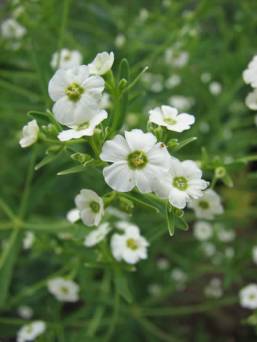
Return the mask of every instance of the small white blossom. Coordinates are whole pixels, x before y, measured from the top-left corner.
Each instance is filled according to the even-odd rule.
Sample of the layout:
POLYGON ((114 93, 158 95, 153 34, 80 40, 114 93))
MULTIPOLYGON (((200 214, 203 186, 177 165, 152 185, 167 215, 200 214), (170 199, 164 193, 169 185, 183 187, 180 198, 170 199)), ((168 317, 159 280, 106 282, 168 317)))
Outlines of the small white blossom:
MULTIPOLYGON (((252 110, 257 110, 257 89, 254 89, 253 91, 248 94, 245 100, 245 103, 248 108, 252 110)), ((256 71, 257 73, 257 68, 256 71)))
POLYGON ((257 246, 254 246, 252 250, 252 258, 254 263, 257 264, 257 246))
POLYGON ((111 228, 108 223, 104 223, 102 224, 87 235, 84 241, 84 245, 87 247, 92 247, 94 246, 103 240, 111 230, 111 228))
POLYGON ((141 8, 139 14, 139 19, 142 23, 143 22, 147 20, 149 16, 149 11, 146 9, 145 8, 141 8))
POLYGON ((225 229, 223 226, 218 226, 217 229, 217 236, 220 241, 225 242, 230 242, 234 240, 235 238, 235 233, 234 231, 230 229, 230 230, 225 229))
POLYGON ((27 31, 25 27, 24 27, 20 24, 14 19, 13 18, 9 18, 9 19, 4 20, 1 25, 1 31, 3 38, 8 39, 21 39, 25 35, 27 31))
POLYGON ((41 321, 34 321, 29 324, 27 324, 21 327, 17 334, 17 342, 21 342, 32 341, 34 340, 45 331, 46 327, 46 326, 45 322, 41 321))
POLYGON ((182 161, 182 162, 174 158, 170 158, 170 167, 168 173, 161 178, 157 179, 155 183, 155 190, 156 194, 162 198, 168 198, 170 203, 175 207, 181 209, 185 208, 187 203, 191 198, 196 199, 200 198, 203 194, 203 190, 208 186, 208 182, 202 179, 202 171, 197 167, 196 163, 190 160, 182 161))
POLYGON ((201 221, 199 221, 195 223, 193 232, 196 239, 202 241, 204 241, 209 239, 212 237, 213 231, 212 226, 207 222, 201 221))
POLYGON ((14 10, 13 9, 12 15, 14 18, 18 18, 20 16, 24 13, 25 9, 22 5, 17 6, 14 10))
POLYGON ((139 230, 138 226, 130 222, 126 221, 119 221, 115 223, 116 228, 122 231, 123 232, 127 231, 126 230, 131 228, 132 226, 133 231, 137 231, 139 234, 139 230))
POLYGON ((23 239, 22 243, 23 245, 23 249, 27 250, 31 248, 35 240, 35 236, 33 232, 26 232, 23 239))
POLYGON ((84 65, 67 69, 58 69, 49 83, 48 90, 50 97, 55 103, 52 110, 55 116, 56 120, 62 124, 72 128, 78 126, 83 125, 88 119, 89 115, 95 115, 97 112, 99 107, 99 103, 101 99, 101 95, 104 89, 104 81, 102 77, 98 76, 90 76, 88 66, 84 65))
POLYGON ((243 79, 246 84, 250 84, 253 88, 256 88, 257 86, 257 55, 255 55, 249 63, 247 68, 243 73, 243 79))
POLYGON ((145 133, 138 129, 133 129, 135 130, 125 132, 125 139, 122 135, 117 135, 111 140, 107 141, 104 143, 100 157, 104 161, 112 162, 113 164, 104 168, 103 173, 106 183, 113 189, 120 192, 127 192, 132 190, 136 185, 140 192, 145 193, 152 191, 154 179, 157 177, 162 177, 164 172, 167 171, 169 164, 169 156, 166 147, 163 143, 157 143, 156 137, 150 133, 145 133))
POLYGON ((17 312, 20 317, 24 319, 31 319, 33 315, 33 309, 30 307, 26 305, 23 305, 18 307, 17 312))
POLYGON ((126 42, 126 38, 124 34, 120 33, 116 36, 116 37, 114 41, 114 43, 117 48, 121 48, 126 42))
POLYGON ((222 284, 220 279, 218 278, 212 278, 210 282, 206 287, 204 291, 206 297, 214 298, 218 298, 222 297, 223 293, 222 284))
POLYGON ((203 73, 202 73, 200 77, 201 77, 201 81, 204 83, 208 83, 211 79, 211 74, 207 72, 203 73))
POLYGON ((113 216, 121 220, 126 220, 130 217, 129 216, 127 213, 116 208, 111 206, 109 206, 106 211, 106 212, 112 216, 113 216))
POLYGON ((99 125, 102 121, 106 119, 108 115, 106 111, 104 110, 100 110, 96 113, 92 112, 86 112, 84 116, 84 123, 78 126, 73 126, 73 128, 66 130, 63 131, 58 134, 58 139, 61 141, 68 141, 72 139, 76 139, 80 138, 84 136, 92 136, 97 125, 99 125))
POLYGON ((73 223, 77 222, 80 218, 80 211, 76 208, 74 208, 72 209, 68 212, 66 216, 67 220, 71 223, 73 223))
POLYGON ((227 247, 224 252, 226 258, 231 259, 233 258, 235 254, 235 249, 234 251, 233 247, 227 247))
POLYGON ((47 282, 47 286, 49 291, 58 301, 65 302, 74 302, 78 301, 79 297, 78 295, 79 291, 79 287, 74 281, 66 279, 59 277, 51 279, 47 282))
POLYGON ((108 109, 111 105, 110 95, 107 93, 103 93, 99 104, 100 109, 108 109))
POLYGON ((148 291, 150 295, 155 296, 156 296, 156 297, 160 295, 161 291, 161 286, 158 284, 152 283, 154 284, 150 284, 148 287, 148 291))
POLYGON ((166 63, 175 67, 180 68, 186 65, 189 59, 189 54, 185 51, 176 51, 172 48, 170 48, 165 51, 165 54, 164 58, 166 63))
POLYGON ((36 120, 32 120, 25 125, 22 130, 22 137, 19 142, 20 146, 23 148, 29 147, 37 141, 39 132, 39 128, 36 120))
POLYGON ((183 132, 184 130, 188 130, 195 121, 195 120, 194 116, 186 113, 183 113, 179 114, 177 109, 173 107, 164 105, 160 107, 157 107, 149 111, 150 117, 149 116, 149 121, 158 125, 166 127, 169 130, 179 132, 183 132))
POLYGON ((216 252, 216 248, 214 244, 209 242, 204 242, 201 247, 205 256, 209 257, 213 257, 214 256, 216 252))
POLYGON ((194 103, 194 99, 187 97, 179 95, 174 95, 170 97, 168 101, 169 105, 174 106, 172 107, 178 108, 178 110, 182 111, 190 109, 194 103))
POLYGON ((104 213, 104 204, 102 198, 97 195, 97 193, 91 190, 87 189, 82 189, 79 194, 75 197, 75 202, 76 206, 79 210, 81 219, 85 225, 90 226, 98 225, 100 222, 104 213))
POLYGON ((222 90, 222 87, 220 83, 215 81, 214 81, 212 82, 211 82, 209 86, 209 90, 211 94, 216 96, 220 94, 222 90))
POLYGON ((93 61, 88 65, 90 73, 90 74, 95 75, 102 75, 106 74, 109 70, 111 70, 114 60, 114 56, 113 52, 107 53, 109 52, 101 52, 103 53, 98 53, 93 61))
POLYGON ((167 89, 171 89, 175 87, 181 83, 181 79, 180 76, 175 74, 175 75, 170 76, 167 80, 166 79, 165 85, 167 89))
POLYGON ((194 210, 197 217, 200 218, 208 219, 212 219, 217 215, 219 215, 223 213, 223 208, 221 202, 220 196, 213 190, 211 189, 207 189, 201 198, 192 200, 189 203, 189 207, 193 209, 194 210))
POLYGON ((199 125, 199 129, 201 132, 202 133, 207 134, 210 130, 210 126, 208 122, 202 121, 201 121, 199 125))
POLYGON ((64 48, 59 52, 55 52, 52 57, 50 64, 53 69, 57 69, 58 68, 62 69, 66 69, 78 66, 82 64, 82 56, 80 52, 76 50, 71 50, 64 48))
POLYGON ((114 258, 118 261, 124 260, 125 262, 130 264, 134 264, 138 262, 142 259, 147 259, 147 248, 149 244, 145 238, 140 234, 138 227, 130 226, 125 230, 123 234, 114 234, 111 239, 111 248, 114 258))
POLYGON ((257 309, 257 285, 255 284, 249 284, 240 290, 239 296, 240 298, 240 303, 242 307, 254 310, 257 309))
POLYGON ((185 287, 186 283, 188 279, 188 277, 186 273, 182 270, 179 268, 174 268, 171 272, 170 274, 171 280, 175 282, 175 287, 180 290, 183 290, 185 287))
POLYGON ((163 257, 159 258, 158 257, 157 263, 157 267, 161 270, 166 270, 168 269, 170 265, 169 260, 163 257))

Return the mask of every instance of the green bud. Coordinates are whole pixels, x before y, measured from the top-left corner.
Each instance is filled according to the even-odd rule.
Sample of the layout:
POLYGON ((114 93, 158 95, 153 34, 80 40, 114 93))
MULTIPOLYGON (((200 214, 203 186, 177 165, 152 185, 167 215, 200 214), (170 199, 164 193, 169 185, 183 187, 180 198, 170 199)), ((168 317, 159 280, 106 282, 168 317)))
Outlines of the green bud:
POLYGON ((169 148, 173 148, 177 146, 178 146, 178 139, 170 139, 167 144, 168 149, 169 148))
POLYGON ((225 167, 221 166, 220 166, 216 168, 215 171, 215 177, 218 178, 222 178, 226 175, 226 171, 225 167))
POLYGON ((128 82, 127 80, 123 78, 123 79, 120 80, 119 85, 119 89, 122 90, 125 88, 128 82))
POLYGON ((121 210, 122 210, 128 213, 132 213, 133 209, 134 209, 134 205, 132 201, 126 198, 122 197, 118 198, 120 199, 120 206, 121 210))
POLYGON ((88 161, 92 159, 92 157, 88 154, 77 152, 71 155, 71 159, 72 159, 82 164, 83 164, 88 161))

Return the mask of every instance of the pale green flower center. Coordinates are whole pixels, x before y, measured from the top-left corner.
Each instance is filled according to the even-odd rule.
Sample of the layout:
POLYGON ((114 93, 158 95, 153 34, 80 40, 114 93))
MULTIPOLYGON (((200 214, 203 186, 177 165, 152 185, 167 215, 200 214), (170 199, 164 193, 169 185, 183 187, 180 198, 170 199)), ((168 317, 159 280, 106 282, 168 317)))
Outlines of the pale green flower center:
POLYGON ((90 206, 91 210, 95 213, 98 213, 100 210, 100 206, 98 202, 94 201, 93 200, 90 204, 90 206))
POLYGON ((66 95, 68 96, 70 100, 75 102, 79 100, 85 89, 78 84, 74 82, 75 83, 70 84, 65 90, 66 95))
POLYGON ((71 54, 67 53, 64 57, 65 62, 66 61, 69 61, 71 58, 71 54))
POLYGON ((173 186, 180 190, 181 191, 183 191, 187 189, 188 187, 188 182, 186 178, 182 176, 178 177, 175 177, 173 180, 173 186))
POLYGON ((164 122, 169 125, 173 125, 177 123, 177 121, 170 117, 164 117, 164 122))
POLYGON ((210 206, 208 202, 204 200, 202 200, 198 202, 198 204, 200 208, 205 210, 209 208, 210 206))
POLYGON ((90 124, 89 122, 86 122, 84 123, 78 127, 79 130, 83 130, 89 128, 90 124))
POLYGON ((27 333, 31 333, 33 330, 33 328, 32 324, 29 324, 26 328, 27 333))
POLYGON ((141 169, 145 167, 148 161, 146 154, 142 151, 134 151, 128 155, 128 163, 130 167, 130 168, 135 169, 141 169))
POLYGON ((136 250, 138 249, 138 245, 136 241, 137 240, 135 240, 132 238, 131 238, 127 240, 127 247, 131 249, 132 250, 136 250))
POLYGON ((62 286, 60 289, 60 291, 64 294, 68 294, 69 291, 67 287, 66 286, 62 286))

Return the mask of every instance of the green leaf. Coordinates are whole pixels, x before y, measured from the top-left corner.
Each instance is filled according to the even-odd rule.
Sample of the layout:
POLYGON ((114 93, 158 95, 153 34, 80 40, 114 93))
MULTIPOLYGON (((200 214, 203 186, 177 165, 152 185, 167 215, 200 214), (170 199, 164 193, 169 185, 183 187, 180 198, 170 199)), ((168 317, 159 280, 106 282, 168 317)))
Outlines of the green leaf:
POLYGON ((49 115, 45 112, 35 111, 31 111, 26 114, 33 119, 34 119, 38 122, 44 124, 48 124, 50 120, 49 119, 49 115))
POLYGON ((185 219, 183 217, 175 216, 175 227, 181 230, 187 231, 189 228, 189 226, 185 219))
POLYGON ((48 153, 37 165, 36 163, 35 170, 38 170, 44 166, 50 163, 54 160, 58 158, 60 156, 61 152, 57 153, 48 153))
POLYGON ((114 280, 116 288, 121 297, 123 297, 128 303, 132 303, 133 300, 132 295, 128 286, 128 283, 125 275, 118 269, 117 269, 114 275, 114 280))
POLYGON ((79 173, 85 171, 85 166, 83 165, 77 165, 79 166, 72 167, 64 170, 57 173, 58 176, 66 175, 68 174, 79 173))
POLYGON ((174 147, 173 151, 175 152, 183 148, 187 145, 197 140, 197 137, 192 137, 187 139, 186 139, 178 143, 178 145, 174 147))
POLYGON ((175 231, 175 216, 173 211, 168 202, 167 201, 166 208, 166 220, 168 229, 170 236, 173 236, 175 231))
POLYGON ((124 194, 120 194, 121 197, 124 197, 132 201, 133 202, 148 208, 155 211, 157 213, 164 213, 165 207, 164 208, 164 204, 160 199, 156 200, 158 199, 153 195, 149 194, 143 194, 136 192, 132 192, 134 193, 124 194))

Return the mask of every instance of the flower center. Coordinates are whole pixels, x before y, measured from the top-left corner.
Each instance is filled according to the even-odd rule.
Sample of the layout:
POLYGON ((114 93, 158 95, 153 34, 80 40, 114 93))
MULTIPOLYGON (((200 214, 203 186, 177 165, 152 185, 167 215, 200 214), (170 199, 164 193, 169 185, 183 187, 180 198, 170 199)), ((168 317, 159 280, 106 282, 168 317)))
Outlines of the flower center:
POLYGON ((199 207, 202 209, 204 209, 204 210, 209 208, 210 206, 208 202, 204 200, 202 200, 198 202, 199 207))
POLYGON ((136 241, 137 240, 135 240, 132 238, 131 238, 127 240, 127 247, 131 249, 132 250, 136 250, 138 249, 138 245, 136 241))
POLYGON ((177 123, 177 121, 170 117, 165 117, 164 120, 165 123, 169 125, 173 125, 177 123))
POLYGON ((147 158, 146 154, 142 151, 134 151, 128 155, 128 163, 130 167, 130 168, 135 169, 140 169, 144 168, 147 163, 147 158))
POLYGON ((188 186, 188 182, 186 178, 182 176, 178 177, 175 177, 173 180, 173 186, 180 190, 181 191, 182 191, 186 190, 188 186))
POLYGON ((66 286, 62 286, 60 289, 60 291, 64 294, 68 294, 68 292, 69 292, 67 287, 66 286))
POLYGON ((69 61, 71 58, 71 54, 66 54, 64 57, 65 62, 66 61, 69 61))
POLYGON ((66 95, 68 96, 70 100, 75 102, 79 100, 85 89, 78 84, 74 82, 75 83, 70 84, 65 90, 66 95))
POLYGON ((91 210, 95 213, 98 213, 100 210, 100 206, 98 202, 94 201, 93 200, 90 204, 90 206, 91 210))
POLYGON ((78 130, 83 130, 89 128, 90 124, 89 122, 86 122, 82 124, 78 127, 78 130))

